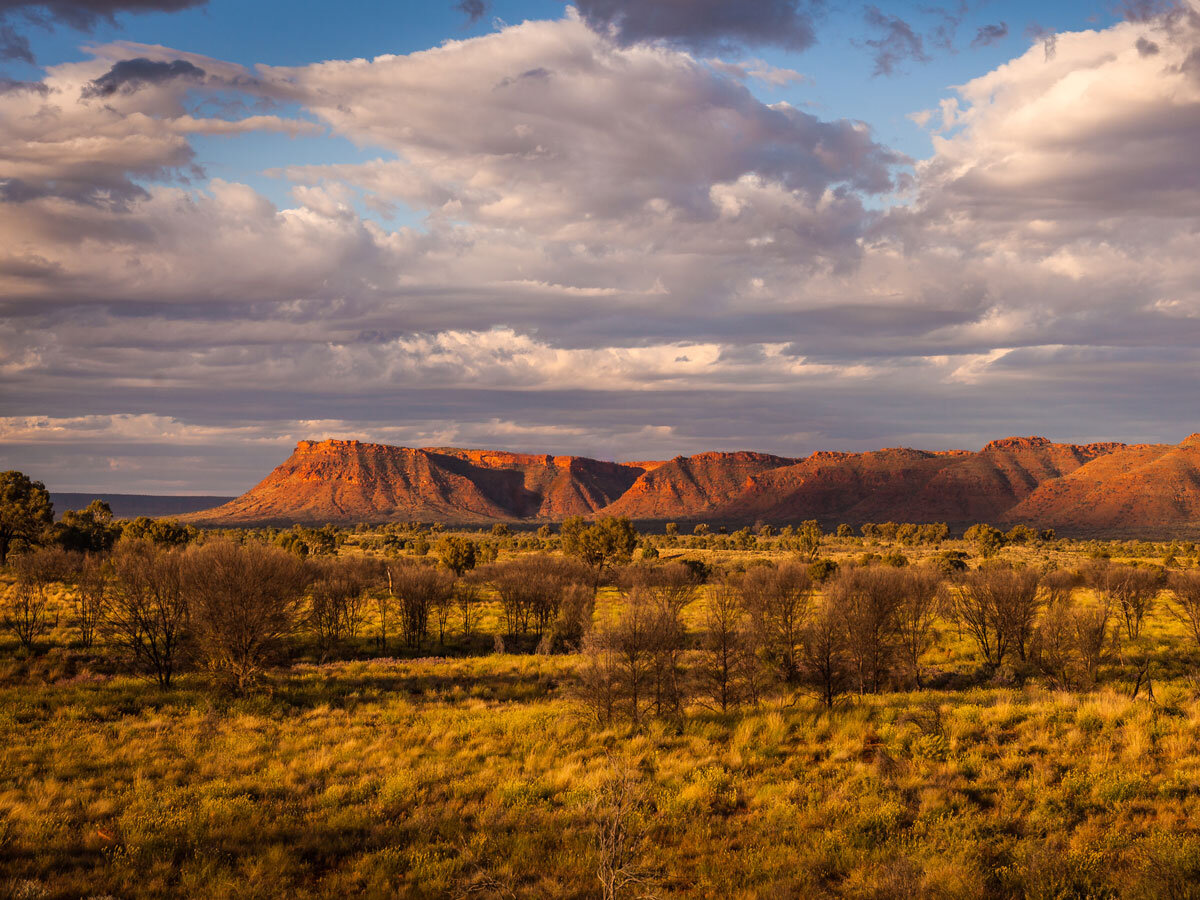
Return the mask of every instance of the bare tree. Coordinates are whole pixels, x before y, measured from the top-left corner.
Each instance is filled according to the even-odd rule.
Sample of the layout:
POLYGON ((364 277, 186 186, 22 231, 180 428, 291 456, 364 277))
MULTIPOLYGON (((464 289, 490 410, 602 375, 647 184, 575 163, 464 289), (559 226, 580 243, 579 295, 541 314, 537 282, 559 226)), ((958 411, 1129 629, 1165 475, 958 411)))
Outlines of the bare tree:
POLYGON ((897 650, 897 611, 905 593, 906 579, 902 570, 883 566, 845 568, 828 584, 827 591, 842 620, 845 632, 845 651, 856 673, 859 693, 879 692, 891 672, 892 660, 897 650))
POLYGON ((49 584, 40 578, 27 573, 19 573, 15 583, 6 589, 0 624, 14 635, 25 650, 32 652, 41 638, 56 624, 57 619, 49 613, 49 584))
POLYGON ((903 590, 895 611, 895 623, 897 642, 902 660, 918 690, 922 687, 920 662, 922 657, 931 647, 936 637, 934 625, 939 609, 939 596, 942 580, 940 574, 933 566, 904 570, 903 590))
POLYGON ((610 771, 592 807, 592 814, 596 821, 598 862, 597 873, 603 900, 618 900, 636 889, 640 896, 651 896, 646 892, 653 880, 649 869, 641 861, 650 851, 645 793, 635 768, 624 762, 610 760, 610 771))
POLYGON ((704 607, 704 628, 699 666, 701 688, 708 703, 723 712, 739 704, 747 692, 743 682, 749 649, 749 644, 739 593, 731 586, 723 583, 710 591, 704 607))
POLYGON ((105 615, 108 600, 109 580, 105 562, 94 556, 88 556, 78 577, 74 597, 75 624, 79 631, 82 648, 89 649, 94 645, 96 636, 105 615))
POLYGON ((1191 638, 1200 646, 1200 571, 1190 570, 1172 573, 1170 579, 1170 588, 1174 596, 1174 603, 1170 605, 1171 611, 1186 627, 1191 638))
POLYGON ((442 603, 448 601, 454 586, 454 577, 448 573, 424 564, 393 565, 390 570, 393 588, 399 607, 401 630, 406 646, 413 650, 419 649, 427 636, 431 612, 442 603))
POLYGON ((1054 569, 1044 573, 1041 577, 1040 586, 1043 593, 1044 603, 1046 607, 1065 599, 1070 600, 1076 588, 1080 587, 1083 582, 1082 577, 1077 573, 1061 569, 1054 569))
POLYGON ((1025 660, 1037 613, 1042 603, 1037 572, 1029 568, 1000 565, 987 565, 978 569, 964 573, 953 582, 949 608, 974 638, 988 668, 999 667, 1010 650, 1025 660))
POLYGON ((784 681, 795 681, 799 672, 799 651, 803 623, 812 592, 812 582, 806 568, 795 564, 788 564, 777 568, 755 567, 730 582, 739 595, 750 622, 751 636, 757 649, 769 663, 775 667, 784 681))
POLYGON ((584 638, 591 630, 594 616, 595 602, 595 595, 588 585, 583 583, 574 583, 567 586, 562 596, 557 617, 552 628, 553 642, 553 650, 572 650, 580 648, 584 638))
POLYGON ((540 637, 557 618, 563 595, 569 585, 577 583, 591 583, 591 573, 578 563, 557 557, 539 554, 532 554, 488 567, 485 575, 499 596, 508 634, 513 637, 528 634, 531 630, 540 637))
POLYGON ((827 708, 831 708, 845 688, 848 678, 848 670, 845 646, 845 632, 842 610, 832 597, 826 596, 814 604, 801 632, 801 650, 804 676, 817 692, 819 699, 827 708))
POLYGON ((459 611, 463 636, 467 639, 471 637, 478 616, 482 593, 479 584, 473 580, 461 578, 456 581, 454 588, 454 598, 459 611))
POLYGON ((621 693, 620 682, 620 667, 616 645, 612 633, 606 630, 594 630, 585 636, 582 647, 582 661, 579 672, 579 698, 586 706, 597 723, 607 726, 614 721, 621 693))
POLYGON ((1116 629, 1112 627, 1114 617, 1113 602, 1108 594, 1098 594, 1093 605, 1077 607, 1073 613, 1073 626, 1075 634, 1076 648, 1082 664, 1084 677, 1088 683, 1094 683, 1100 664, 1104 662, 1106 652, 1116 638, 1116 629))
POLYGON ((377 645, 379 652, 386 654, 388 647, 388 628, 395 601, 392 585, 391 573, 385 568, 387 590, 375 590, 374 595, 374 604, 379 625, 377 637, 377 645))
POLYGON ((693 569, 680 563, 673 562, 662 565, 648 566, 644 565, 630 566, 621 573, 620 584, 626 592, 638 587, 651 597, 656 607, 669 611, 676 616, 681 615, 688 605, 696 599, 700 583, 693 569))
POLYGON ((978 576, 973 572, 965 572, 951 582, 951 586, 946 598, 946 612, 971 636, 989 668, 998 667, 1006 649, 997 630, 997 616, 992 606, 990 593, 980 585, 978 576))
POLYGON ((12 632, 27 651, 33 651, 40 639, 46 635, 58 624, 59 616, 51 610, 50 586, 55 583, 63 583, 76 579, 84 563, 83 554, 76 552, 69 552, 57 547, 32 549, 11 559, 15 582, 5 593, 3 605, 0 609, 0 625, 12 632))
POLYGON ((1088 585, 1096 592, 1111 599, 1120 613, 1126 636, 1131 640, 1139 638, 1145 618, 1152 608, 1165 583, 1165 572, 1157 567, 1149 567, 1102 564, 1093 565, 1087 572, 1088 585))
POLYGON ((1077 625, 1079 612, 1070 594, 1059 591, 1052 591, 1036 626, 1030 644, 1030 659, 1053 686, 1064 689, 1070 689, 1081 683, 1085 676, 1083 659, 1080 653, 1077 625))
POLYGON ((182 553, 177 550, 162 549, 144 541, 130 541, 119 544, 112 558, 114 578, 104 627, 114 643, 123 649, 134 667, 155 680, 162 688, 169 688, 175 675, 185 660, 188 652, 190 620, 189 607, 183 589, 182 553))
POLYGON ((624 608, 611 636, 617 655, 622 701, 629 718, 635 726, 640 724, 652 697, 652 686, 654 682, 653 647, 657 637, 656 631, 659 626, 657 611, 648 595, 636 589, 628 595, 624 608))
POLYGON ((438 646, 444 648, 451 615, 457 605, 457 600, 455 589, 458 578, 454 578, 445 585, 445 589, 434 591, 430 598, 430 615, 437 630, 438 646))
POLYGON ((255 541, 239 544, 219 539, 191 549, 185 557, 185 585, 200 658, 213 675, 236 692, 243 693, 255 686, 265 668, 282 657, 285 640, 297 630, 302 619, 304 590, 310 575, 302 560, 280 548, 255 541))
MULTIPOLYGON (((351 634, 355 618, 362 605, 355 600, 362 596, 366 585, 362 569, 353 562, 345 559, 320 560, 315 565, 314 577, 310 588, 306 619, 316 637, 322 661, 328 659, 351 634)), ((381 622, 381 646, 386 649, 386 607, 381 622)))
POLYGON ((997 612, 998 629, 1005 633, 1007 647, 1016 652, 1020 661, 1026 661, 1029 643, 1038 612, 1042 605, 1042 598, 1039 592, 1040 575, 1036 570, 1026 567, 990 567, 984 570, 989 574, 988 584, 993 596, 992 602, 997 612))
POLYGON ((676 563, 659 566, 636 566, 626 571, 627 597, 648 604, 652 621, 649 648, 652 662, 653 706, 656 715, 678 715, 681 710, 685 693, 680 660, 686 644, 686 629, 683 622, 683 612, 695 598, 699 585, 691 569, 676 563))

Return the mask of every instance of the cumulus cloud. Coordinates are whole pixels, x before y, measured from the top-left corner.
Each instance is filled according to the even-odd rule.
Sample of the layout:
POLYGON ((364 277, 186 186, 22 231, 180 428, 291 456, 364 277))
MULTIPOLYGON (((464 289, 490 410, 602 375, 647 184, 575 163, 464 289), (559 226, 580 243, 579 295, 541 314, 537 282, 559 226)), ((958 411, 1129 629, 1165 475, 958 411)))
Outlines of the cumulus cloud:
MULTIPOLYGON (((150 198, 145 181, 201 177, 189 136, 198 133, 233 133, 246 130, 273 130, 296 133, 314 130, 314 123, 261 115, 235 120, 193 116, 186 102, 189 89, 223 90, 247 76, 242 68, 196 56, 162 59, 154 48, 117 44, 96 51, 94 59, 52 67, 42 82, 0 82, 0 200, 24 204, 42 198, 59 198, 91 206, 125 209, 134 201, 150 198), (141 49, 146 55, 129 58, 120 54, 141 49)), ((19 230, 28 242, 38 230, 39 213, 27 209, 28 228, 19 230)), ((49 209, 43 211, 67 221, 69 212, 49 209)))
POLYGON ((576 0, 575 5, 586 22, 592 27, 611 35, 622 45, 661 40, 696 49, 726 48, 737 45, 772 45, 794 50, 803 50, 815 42, 813 13, 821 4, 810 0, 758 0, 752 3, 741 0, 576 0))
MULTIPOLYGON (((595 220, 671 213, 689 219, 714 217, 711 189, 753 173, 813 199, 841 186, 868 192, 886 192, 892 185, 890 168, 902 158, 874 141, 864 126, 850 121, 824 121, 786 104, 763 105, 742 85, 682 53, 660 47, 615 45, 574 18, 553 22, 530 22, 499 33, 414 54, 262 71, 264 80, 310 108, 338 134, 394 153, 390 182, 399 200, 492 222, 544 229, 595 220)), ((385 186, 376 176, 375 191, 385 186)))
POLYGON ((40 84, 0 87, 0 374, 7 403, 0 441, 7 465, 53 466, 61 485, 76 471, 111 471, 112 483, 170 484, 170 467, 145 455, 178 442, 199 490, 245 488, 295 438, 337 434, 412 444, 469 444, 614 456, 753 447, 783 453, 902 444, 976 447, 1000 432, 1046 431, 1058 439, 1174 438, 1194 405, 1192 375, 1200 361, 1200 243, 1194 149, 1200 136, 1200 84, 1186 64, 1200 41, 1186 16, 1170 15, 1060 37, 1052 60, 1040 46, 956 89, 931 120, 935 152, 902 181, 903 159, 855 122, 824 119, 755 97, 742 83, 755 63, 715 65, 663 43, 623 42, 576 17, 524 24, 416 54, 252 71, 163 48, 103 46, 92 59, 52 69, 40 84), (197 173, 193 134, 262 129, 301 131, 316 126, 371 149, 368 162, 280 167, 293 199, 275 205, 251 187, 197 173), (233 92, 303 108, 303 118, 258 115, 236 120, 202 117, 188 97, 197 90, 233 92), (159 78, 99 98, 81 95, 122 61, 141 58, 203 69, 205 78, 159 78), (400 226, 381 218, 389 208, 406 211, 400 226))
POLYGON ((1171 218, 1196 214, 1200 188, 1187 161, 1200 137, 1200 85, 1181 70, 1200 37, 1200 31, 1181 30, 1162 20, 1147 32, 1144 25, 1120 24, 1104 31, 1059 35, 1055 57, 1047 61, 1037 47, 1012 62, 959 88, 959 99, 944 106, 941 125, 947 135, 934 137, 936 155, 922 167, 925 189, 936 189, 936 203, 982 217, 1031 222, 1083 217, 1095 222, 1097 216, 1128 218, 1132 213, 1171 218), (1144 36, 1161 49, 1149 55, 1136 42, 1144 36))

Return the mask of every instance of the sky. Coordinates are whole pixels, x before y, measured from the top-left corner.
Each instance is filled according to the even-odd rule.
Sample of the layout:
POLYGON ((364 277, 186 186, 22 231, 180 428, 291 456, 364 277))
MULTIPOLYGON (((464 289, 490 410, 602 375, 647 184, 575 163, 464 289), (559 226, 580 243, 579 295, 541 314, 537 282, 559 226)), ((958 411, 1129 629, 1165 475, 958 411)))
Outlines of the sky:
POLYGON ((341 437, 413 446, 466 446, 635 460, 743 448, 789 455, 898 446, 976 449, 997 436, 1038 433, 1059 441, 1178 441, 1200 428, 1200 0, 821 2, 817 0, 483 0, 374 3, 205 0, 0 0, 0 468, 17 468, 61 491, 237 494, 255 484, 302 439, 341 437))

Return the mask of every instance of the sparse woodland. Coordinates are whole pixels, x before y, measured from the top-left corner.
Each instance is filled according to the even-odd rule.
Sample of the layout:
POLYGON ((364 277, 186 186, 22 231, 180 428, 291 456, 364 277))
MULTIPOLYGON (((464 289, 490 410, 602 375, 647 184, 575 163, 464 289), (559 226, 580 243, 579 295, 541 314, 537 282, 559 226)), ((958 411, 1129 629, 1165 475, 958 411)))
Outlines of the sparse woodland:
POLYGON ((117 523, 97 509, 40 540, 14 538, 2 579, 0 658, 0 889, 9 897, 421 897, 1190 897, 1200 895, 1200 572, 1195 544, 1072 541, 1018 527, 1004 534, 983 524, 953 538, 946 527, 889 523, 825 531, 815 522, 732 531, 700 525, 639 534, 627 520, 571 521, 533 531, 468 531, 404 524, 375 527, 206 532, 145 520, 117 523))

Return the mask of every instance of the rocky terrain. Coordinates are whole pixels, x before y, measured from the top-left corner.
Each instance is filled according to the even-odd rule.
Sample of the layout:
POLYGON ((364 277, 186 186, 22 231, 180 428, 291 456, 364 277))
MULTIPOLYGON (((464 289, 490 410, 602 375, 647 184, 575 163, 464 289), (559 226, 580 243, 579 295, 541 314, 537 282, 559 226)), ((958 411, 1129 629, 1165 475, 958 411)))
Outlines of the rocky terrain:
POLYGON ((557 521, 572 515, 626 515, 636 520, 721 523, 796 522, 813 517, 829 524, 873 522, 1022 523, 1077 532, 1129 533, 1200 528, 1200 436, 1194 435, 1178 445, 1059 444, 1040 437, 1013 437, 991 442, 979 451, 932 451, 898 448, 859 453, 822 451, 801 459, 751 452, 711 452, 664 461, 617 463, 584 458, 451 448, 408 448, 341 440, 301 441, 291 457, 247 493, 224 505, 182 517, 198 524, 235 525, 413 520, 462 524, 557 521))

